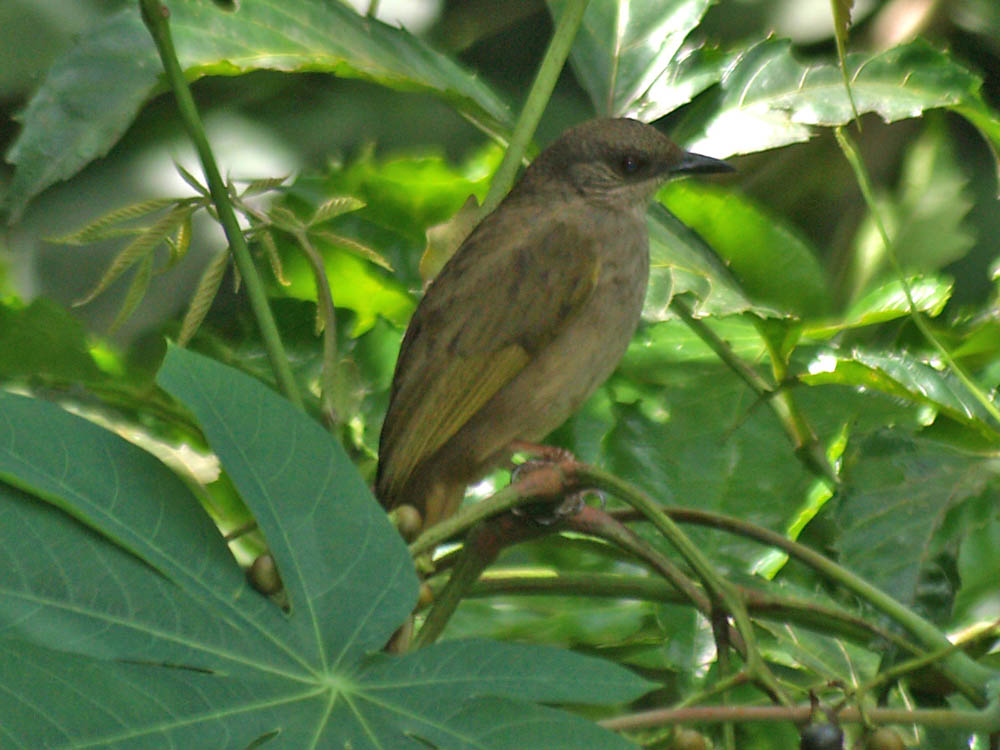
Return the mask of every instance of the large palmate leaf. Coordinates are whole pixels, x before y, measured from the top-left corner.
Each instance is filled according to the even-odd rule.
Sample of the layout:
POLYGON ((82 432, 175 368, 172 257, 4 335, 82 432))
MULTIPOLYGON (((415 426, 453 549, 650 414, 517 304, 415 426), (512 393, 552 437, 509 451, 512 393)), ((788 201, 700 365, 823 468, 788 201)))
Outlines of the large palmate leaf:
MULTIPOLYGON (((465 115, 490 131, 507 126, 510 116, 506 105, 481 81, 410 34, 357 14, 345 4, 323 0, 290 0, 280 3, 243 0, 234 12, 222 12, 211 0, 166 0, 179 59, 189 79, 210 75, 236 75, 262 69, 290 72, 325 71, 339 76, 360 78, 398 89, 427 92, 443 98, 465 115)), ((56 62, 21 117, 24 129, 6 157, 17 167, 9 195, 11 214, 16 217, 30 198, 54 182, 69 177, 93 159, 106 153, 127 129, 143 103, 162 88, 160 60, 134 3, 82 37, 75 47, 56 62)))
POLYGON ((0 562, 6 574, 0 588, 0 742, 4 747, 89 748, 405 748, 629 747, 624 740, 574 715, 534 703, 603 703, 630 700, 649 684, 612 664, 557 649, 473 641, 447 642, 399 657, 379 651, 416 600, 416 580, 409 554, 342 450, 321 427, 256 381, 191 352, 171 350, 160 374, 161 385, 191 410, 261 528, 279 568, 290 605, 286 612, 250 588, 220 535, 184 483, 150 455, 104 430, 45 402, 0 393, 0 562))
MULTIPOLYGON (((834 126, 849 123, 854 116, 841 71, 833 64, 803 64, 793 57, 789 40, 768 39, 744 51, 728 69, 721 81, 722 96, 702 118, 695 118, 676 136, 692 150, 721 157, 767 149, 809 139, 814 126, 834 126)), ((932 108, 951 108, 971 120, 994 145, 1000 144, 1000 119, 987 108, 980 95, 981 80, 949 56, 920 40, 876 54, 852 54, 845 59, 852 92, 859 113, 874 112, 888 122, 916 116, 932 108)))

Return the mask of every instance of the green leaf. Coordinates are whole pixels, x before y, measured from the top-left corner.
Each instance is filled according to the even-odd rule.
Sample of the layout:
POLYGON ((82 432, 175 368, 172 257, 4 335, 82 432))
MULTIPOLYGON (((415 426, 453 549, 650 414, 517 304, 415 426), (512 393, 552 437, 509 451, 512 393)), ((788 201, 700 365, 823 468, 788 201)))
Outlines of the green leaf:
MULTIPOLYGON (((910 314, 909 304, 901 281, 892 279, 868 292, 865 296, 853 303, 847 311, 837 319, 828 321, 808 322, 805 327, 804 335, 815 338, 828 338, 844 330, 871 325, 901 318, 910 314)), ((923 276, 907 279, 916 310, 932 317, 939 315, 952 294, 954 283, 946 277, 923 276)))
POLYGON ((954 608, 956 617, 967 621, 982 620, 995 620, 998 607, 1000 607, 1000 593, 997 588, 997 582, 1000 578, 1000 560, 995 551, 1000 548, 1000 520, 991 518, 972 530, 962 542, 958 557, 958 572, 961 579, 961 587, 956 596, 954 608))
POLYGON ((0 592, 0 661, 11 669, 0 698, 5 731, 49 748, 248 747, 265 738, 274 749, 410 747, 416 738, 443 750, 588 747, 624 750, 632 745, 582 718, 532 702, 596 704, 632 700, 652 685, 611 663, 555 649, 476 641, 446 642, 401 657, 377 652, 416 602, 416 577, 406 548, 346 456, 321 427, 257 381, 183 349, 169 351, 159 382, 193 412, 267 538, 292 606, 287 613, 250 588, 218 532, 183 482, 154 458, 107 431, 44 402, 0 392, 0 562, 7 574, 0 592))
MULTIPOLYGON (((360 257, 352 251, 331 245, 329 250, 324 254, 324 263, 334 302, 339 307, 347 307, 358 313, 350 335, 360 336, 374 325, 377 316, 381 316, 401 326, 405 326, 415 306, 414 301, 399 282, 373 267, 367 260, 360 257)), ((316 300, 315 283, 304 259, 300 256, 292 256, 286 260, 285 269, 289 283, 286 293, 307 300, 316 300)))
POLYGON ((12 301, 0 302, 0 378, 48 377, 70 381, 96 381, 105 378, 88 350, 86 333, 81 323, 60 306, 44 297, 39 297, 25 307, 12 301))
MULTIPOLYGON (((219 12, 208 0, 168 0, 171 26, 180 61, 189 80, 208 75, 239 75, 262 68, 287 72, 327 72, 338 76, 360 78, 399 90, 427 92, 443 99, 489 132, 503 132, 511 123, 510 111, 485 83, 410 34, 358 14, 342 3, 323 0, 292 0, 276 5, 259 0, 243 0, 234 13, 219 12)), ((70 177, 95 158, 104 155, 124 133, 145 101, 162 90, 159 58, 134 6, 114 15, 83 37, 71 51, 58 59, 22 115, 23 129, 6 158, 17 166, 9 196, 11 215, 16 218, 30 199, 51 184, 70 177)))
MULTIPOLYGON (((587 7, 582 24, 571 51, 571 60, 578 78, 591 97, 600 116, 619 117, 632 113, 637 100, 657 82, 671 77, 672 64, 685 39, 698 24, 710 4, 710 0, 592 0, 587 7)), ((555 18, 561 13, 564 2, 557 1, 548 3, 555 18)), ((715 81, 708 80, 705 87, 715 81)))
POLYGON ((715 252, 700 236, 660 204, 654 202, 647 216, 647 223, 650 233, 650 286, 654 294, 648 301, 642 315, 647 321, 665 320, 670 294, 690 293, 699 299, 698 313, 723 316, 752 310, 763 316, 777 314, 773 310, 752 302, 715 252))
POLYGON ((173 205, 177 203, 176 199, 169 198, 152 199, 112 210, 78 230, 61 236, 48 238, 49 242, 60 244, 83 245, 125 233, 137 233, 142 230, 135 228, 123 229, 116 225, 139 218, 173 205))
POLYGON ((849 354, 821 354, 809 367, 809 372, 800 376, 801 381, 810 385, 827 384, 849 385, 874 390, 905 399, 914 404, 931 407, 939 414, 952 420, 970 430, 989 443, 1000 444, 1000 432, 994 427, 990 417, 980 403, 972 397, 965 385, 950 373, 941 371, 908 353, 854 351, 849 354))
POLYGON ((916 600, 919 568, 929 561, 933 539, 948 509, 983 492, 988 485, 995 487, 999 467, 995 461, 956 451, 931 440, 909 438, 886 431, 878 431, 852 444, 845 459, 844 488, 836 508, 836 518, 843 530, 837 544, 842 563, 908 606, 916 600))
POLYGON ((686 225, 700 234, 723 259, 739 281, 742 290, 756 302, 802 317, 814 316, 828 311, 831 301, 824 273, 817 259, 817 253, 793 228, 744 197, 714 186, 686 181, 677 181, 664 186, 657 198, 686 225))
POLYGON ((224 369, 211 360, 183 350, 171 350, 158 376, 158 383, 191 410, 262 531, 277 562, 293 611, 302 613, 296 620, 310 642, 322 633, 321 642, 310 644, 310 659, 324 664, 381 647, 412 607, 415 579, 409 556, 379 515, 380 511, 351 463, 319 424, 291 410, 289 404, 244 374, 224 369), (338 615, 333 603, 352 591, 359 612, 367 612, 377 599, 362 599, 358 588, 389 598, 371 615, 365 631, 357 631, 358 623, 338 615), (335 528, 362 544, 332 550, 318 530, 335 528), (290 501, 303 509, 296 524, 304 524, 293 545, 290 538, 295 528, 281 510, 290 501), (365 554, 378 555, 378 563, 356 569, 365 554))
POLYGON ((154 258, 153 254, 147 254, 140 262, 126 293, 125 297, 108 331, 113 332, 126 322, 145 296, 153 273, 154 258))
POLYGON ((214 257, 207 263, 201 275, 181 324, 177 339, 177 343, 181 346, 185 346, 195 334, 206 316, 215 298, 230 260, 230 252, 227 247, 216 253, 214 257))
POLYGON ((195 207, 182 203, 175 206, 154 224, 142 230, 138 236, 117 254, 98 282, 90 292, 74 304, 83 305, 93 300, 133 265, 138 262, 152 256, 155 249, 188 220, 195 207))
POLYGON ((935 272, 964 256, 977 240, 967 220, 973 201, 968 190, 966 174, 958 162, 943 122, 939 119, 932 119, 929 126, 907 147, 897 193, 878 202, 879 216, 890 238, 891 246, 886 248, 873 216, 869 213, 859 228, 852 251, 852 266, 849 272, 849 293, 868 288, 871 280, 892 272, 887 253, 893 252, 906 273, 935 272))
POLYGON ((789 668, 806 670, 814 674, 818 680, 827 683, 838 681, 848 686, 856 686, 876 676, 881 656, 875 652, 851 643, 843 639, 812 632, 804 628, 787 624, 782 625, 763 623, 761 627, 772 635, 774 642, 765 646, 768 658, 789 668))
MULTIPOLYGON (((721 81, 722 97, 706 118, 677 135, 692 150, 721 157, 770 149, 811 138, 813 126, 836 126, 848 123, 854 116, 839 69, 832 64, 802 64, 793 57, 789 40, 767 39, 748 49, 732 64, 721 81)), ((981 80, 948 55, 919 40, 876 54, 850 54, 846 61, 852 91, 860 113, 875 112, 887 122, 917 116, 928 109, 948 107, 968 117, 974 112, 978 119, 970 117, 996 145, 1000 122, 980 99, 981 80)))

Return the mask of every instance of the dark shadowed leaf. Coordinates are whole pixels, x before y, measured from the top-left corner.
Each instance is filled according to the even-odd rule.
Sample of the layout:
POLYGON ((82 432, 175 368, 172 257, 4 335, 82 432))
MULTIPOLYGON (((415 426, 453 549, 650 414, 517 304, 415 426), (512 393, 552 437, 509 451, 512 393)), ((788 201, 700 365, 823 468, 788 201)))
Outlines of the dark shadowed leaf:
MULTIPOLYGON (((262 68, 287 72, 322 71, 345 77, 361 78, 400 90, 423 91, 440 97, 490 132, 504 131, 511 116, 505 104, 480 80, 405 31, 362 17, 345 4, 320 0, 292 0, 276 5, 259 0, 243 0, 235 12, 220 12, 209 0, 168 0, 172 29, 180 62, 190 80, 209 75, 237 75, 262 68)), ((144 102, 162 89, 161 68, 153 43, 133 4, 80 38, 76 46, 57 61, 22 115, 23 129, 6 158, 17 167, 8 198, 15 219, 30 198, 57 181, 70 177, 92 160, 105 154, 127 129, 144 102)))

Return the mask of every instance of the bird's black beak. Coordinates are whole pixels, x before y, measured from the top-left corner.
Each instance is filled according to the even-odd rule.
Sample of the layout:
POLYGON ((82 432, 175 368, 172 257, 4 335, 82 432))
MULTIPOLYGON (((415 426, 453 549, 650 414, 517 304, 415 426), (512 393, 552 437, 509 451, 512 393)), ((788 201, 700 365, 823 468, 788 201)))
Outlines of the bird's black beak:
POLYGON ((690 152, 685 152, 678 163, 671 169, 671 173, 705 174, 714 173, 732 172, 736 169, 726 162, 718 159, 690 152))

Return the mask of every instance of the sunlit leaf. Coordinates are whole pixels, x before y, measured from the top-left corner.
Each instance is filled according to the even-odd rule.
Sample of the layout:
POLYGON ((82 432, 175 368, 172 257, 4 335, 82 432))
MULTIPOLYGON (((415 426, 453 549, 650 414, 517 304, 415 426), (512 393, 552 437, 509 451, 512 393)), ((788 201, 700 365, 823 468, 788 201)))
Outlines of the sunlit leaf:
POLYGON ((894 396, 904 398, 915 404, 932 407, 935 411, 965 426, 990 442, 1000 445, 1000 427, 993 426, 991 419, 982 406, 959 379, 950 373, 939 370, 907 353, 853 351, 849 354, 822 354, 810 364, 808 372, 800 376, 801 381, 811 385, 826 384, 849 385, 882 392, 894 396))
MULTIPOLYGON (((722 96, 706 121, 684 128, 679 137, 691 150, 720 157, 768 149, 811 138, 814 126, 844 125, 854 117, 839 69, 833 64, 803 64, 794 58, 788 40, 767 39, 745 51, 726 72, 721 82, 722 96)), ((929 109, 947 107, 969 116, 965 110, 976 111, 983 122, 996 121, 996 115, 984 107, 980 95, 981 80, 944 53, 919 40, 874 55, 857 53, 849 55, 846 64, 859 113, 874 112, 888 122, 916 116, 929 109)), ((994 139, 1000 123, 996 122, 988 136, 994 139)))
POLYGON ((327 200, 316 208, 312 216, 306 224, 310 227, 336 217, 342 214, 357 210, 365 205, 364 202, 350 196, 336 196, 327 200))
POLYGON ((739 280, 741 287, 753 300, 802 317, 823 313, 830 308, 830 296, 824 273, 817 259, 817 253, 794 228, 741 195, 714 186, 688 181, 677 181, 667 185, 659 194, 659 199, 685 224, 700 234, 725 261, 728 267, 739 280))
POLYGON ((311 236, 338 247, 344 248, 361 257, 372 262, 388 271, 393 271, 392 265, 380 254, 368 246, 351 238, 325 230, 312 230, 311 236))
MULTIPOLYGON (((590 95, 599 115, 616 117, 626 115, 634 110, 636 101, 658 81, 671 76, 670 67, 688 34, 695 28, 710 4, 710 0, 592 0, 588 4, 581 27, 571 52, 571 59, 579 80, 590 95)), ((564 2, 549 2, 553 15, 558 17, 564 2)))
POLYGON ((89 351, 87 335, 81 323, 62 307, 44 297, 38 297, 25 307, 12 299, 0 301, 0 378, 7 380, 23 378, 49 377, 72 381, 97 381, 104 377, 89 351))
MULTIPOLYGON (((804 335, 814 338, 827 338, 846 329, 870 325, 897 319, 910 314, 909 304, 901 281, 894 279, 874 288, 851 305, 849 309, 834 320, 808 321, 804 328, 804 335)), ((923 276, 906 279, 916 310, 932 317, 939 315, 952 295, 954 284, 951 279, 932 276, 923 276)))

